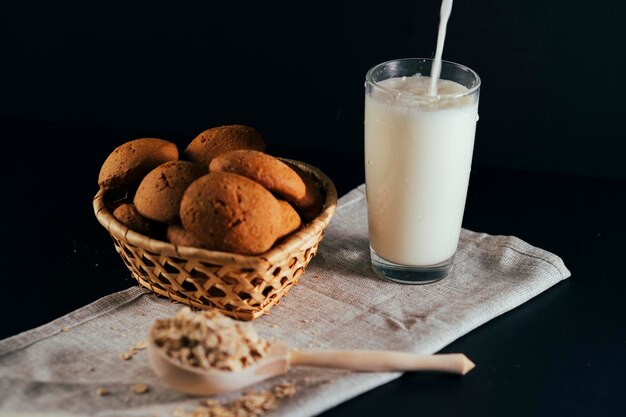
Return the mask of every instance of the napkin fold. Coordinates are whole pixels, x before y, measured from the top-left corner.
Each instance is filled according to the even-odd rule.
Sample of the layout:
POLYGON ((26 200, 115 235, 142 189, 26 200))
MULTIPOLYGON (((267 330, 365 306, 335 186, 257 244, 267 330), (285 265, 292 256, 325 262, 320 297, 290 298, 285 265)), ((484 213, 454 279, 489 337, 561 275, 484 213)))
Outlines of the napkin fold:
MULTIPOLYGON (((479 326, 529 300, 570 275, 560 257, 511 236, 492 236, 463 229, 452 275, 443 280, 430 285, 410 286, 383 281, 370 268, 365 192, 361 185, 340 199, 337 211, 317 254, 299 283, 268 315, 254 321, 253 325, 262 337, 287 341, 291 347, 301 349, 389 349, 425 354, 432 354, 479 326)), ((154 319, 174 314, 182 306, 157 297, 143 288, 135 287, 105 297, 45 325, 0 341, 0 411, 35 412, 50 415, 131 416, 173 416, 175 410, 184 407, 189 411, 199 405, 200 399, 175 392, 160 382, 149 367, 145 350, 132 351, 132 347, 146 338, 147 332, 154 319), (132 393, 133 384, 148 384, 149 391, 142 394, 132 393), (131 358, 123 361, 119 355, 130 352, 131 358)), ((255 386, 254 390, 268 389, 281 382, 294 382, 298 390, 293 397, 279 401, 277 409, 267 416, 309 416, 317 414, 366 391, 399 377, 400 373, 359 373, 302 367, 292 369, 288 374, 255 386)), ((216 397, 225 401, 237 397, 240 392, 216 397)))

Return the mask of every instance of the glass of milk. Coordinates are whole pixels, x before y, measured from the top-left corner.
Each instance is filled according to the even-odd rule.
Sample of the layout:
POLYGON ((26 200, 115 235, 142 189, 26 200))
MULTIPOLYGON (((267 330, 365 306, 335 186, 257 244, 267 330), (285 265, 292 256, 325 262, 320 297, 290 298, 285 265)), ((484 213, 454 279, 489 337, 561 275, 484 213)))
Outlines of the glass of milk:
POLYGON ((441 76, 433 81, 430 76, 433 59, 409 58, 385 62, 371 68, 366 75, 365 120, 364 138, 369 237, 373 269, 382 277, 398 282, 415 284, 436 282, 450 274, 458 244, 468 186, 478 111, 479 91, 481 82, 477 73, 465 66, 441 60, 441 76))

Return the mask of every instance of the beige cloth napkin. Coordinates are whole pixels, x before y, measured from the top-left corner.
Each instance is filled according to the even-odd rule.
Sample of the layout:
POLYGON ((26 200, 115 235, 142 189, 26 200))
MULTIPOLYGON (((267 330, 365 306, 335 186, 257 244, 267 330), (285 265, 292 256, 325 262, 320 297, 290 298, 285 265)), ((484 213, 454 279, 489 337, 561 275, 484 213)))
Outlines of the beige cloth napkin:
MULTIPOLYGON (((268 315, 252 322, 262 337, 286 341, 296 349, 390 349, 426 354, 433 353, 491 319, 527 301, 570 275, 560 258, 513 237, 481 234, 463 230, 452 275, 438 283, 422 286, 408 286, 384 281, 376 277, 370 267, 364 188, 360 186, 342 198, 316 258, 311 263, 301 281, 268 315)), ((0 342, 0 410, 13 411, 101 416, 172 416, 175 409, 185 405, 189 411, 199 404, 199 400, 176 392, 159 382, 149 367, 145 351, 141 351, 128 361, 121 360, 118 356, 146 337, 147 330, 154 319, 174 314, 181 307, 139 288, 132 288, 103 298, 52 322, 0 342), (131 386, 137 383, 149 384, 150 392, 140 395, 131 393, 131 386), (105 387, 111 393, 105 397, 97 394, 97 387, 105 387)), ((278 382, 294 381, 298 390, 294 397, 281 401, 273 416, 308 416, 317 414, 355 396, 398 377, 397 373, 355 373, 302 367, 294 369, 287 375, 264 383, 254 389, 270 388, 278 382)))

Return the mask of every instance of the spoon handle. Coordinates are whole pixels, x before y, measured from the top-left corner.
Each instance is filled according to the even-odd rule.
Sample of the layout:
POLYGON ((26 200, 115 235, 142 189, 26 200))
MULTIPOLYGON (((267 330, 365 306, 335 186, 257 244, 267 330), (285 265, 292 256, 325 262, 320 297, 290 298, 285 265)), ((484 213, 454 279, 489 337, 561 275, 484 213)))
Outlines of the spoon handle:
POLYGON ((290 351, 289 361, 292 366, 301 365, 361 371, 438 371, 464 375, 476 365, 463 354, 449 354, 419 355, 402 352, 388 351, 290 351))

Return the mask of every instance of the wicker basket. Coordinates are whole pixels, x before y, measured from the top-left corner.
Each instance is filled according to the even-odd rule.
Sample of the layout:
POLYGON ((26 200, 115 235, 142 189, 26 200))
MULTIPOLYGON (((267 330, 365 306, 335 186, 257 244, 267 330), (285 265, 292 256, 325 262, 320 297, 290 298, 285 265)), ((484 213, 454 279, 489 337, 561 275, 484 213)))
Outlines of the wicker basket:
POLYGON ((176 246, 170 243, 154 239, 130 230, 112 216, 105 191, 101 189, 94 198, 93 206, 97 219, 110 233, 117 251, 139 284, 162 296, 200 309, 215 308, 227 315, 241 320, 251 320, 268 313, 270 308, 277 303, 300 278, 309 262, 314 257, 325 230, 335 212, 337 200, 337 194, 334 184, 323 172, 316 168, 301 162, 283 159, 286 163, 295 165, 313 176, 320 187, 325 200, 324 209, 313 221, 265 253, 257 256, 248 256, 189 247, 176 246))

